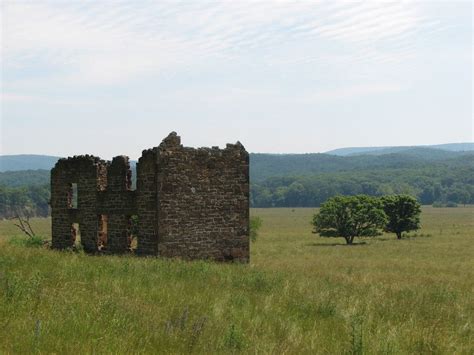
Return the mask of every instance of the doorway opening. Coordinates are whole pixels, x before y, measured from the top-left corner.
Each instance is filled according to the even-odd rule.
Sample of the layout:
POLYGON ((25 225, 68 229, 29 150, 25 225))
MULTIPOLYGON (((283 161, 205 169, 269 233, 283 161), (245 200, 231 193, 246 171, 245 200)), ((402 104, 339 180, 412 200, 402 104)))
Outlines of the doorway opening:
POLYGON ((98 216, 98 227, 97 229, 98 233, 97 238, 97 242, 98 250, 100 251, 104 251, 107 249, 108 235, 108 219, 107 215, 103 215, 101 214, 99 215, 98 216))
POLYGON ((136 250, 137 246, 138 238, 138 215, 130 215, 132 216, 128 216, 127 223, 127 239, 128 249, 132 252, 136 250))
POLYGON ((79 223, 72 223, 71 228, 71 244, 74 249, 79 249, 82 247, 81 242, 81 236, 79 223))

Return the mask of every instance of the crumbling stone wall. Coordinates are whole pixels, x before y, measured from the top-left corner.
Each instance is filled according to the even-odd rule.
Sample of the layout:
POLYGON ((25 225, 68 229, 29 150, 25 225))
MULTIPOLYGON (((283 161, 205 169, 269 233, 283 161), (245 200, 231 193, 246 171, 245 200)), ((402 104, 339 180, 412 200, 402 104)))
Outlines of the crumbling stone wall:
POLYGON ((249 155, 240 143, 227 145, 226 149, 212 148, 188 148, 181 145, 180 138, 173 132, 157 147, 144 151, 137 164, 137 191, 131 191, 131 175, 128 157, 122 156, 115 157, 111 162, 105 162, 96 157, 84 156, 60 160, 52 170, 51 179, 52 194, 51 201, 53 225, 53 247, 60 249, 71 247, 73 243, 70 230, 72 223, 79 222, 82 242, 85 251, 119 253, 130 251, 130 219, 133 214, 138 216, 137 254, 184 258, 188 259, 237 260, 245 262, 249 261, 249 155), (67 207, 71 183, 78 183, 78 208, 67 207))
POLYGON ((113 158, 112 162, 107 165, 107 181, 106 190, 99 192, 98 211, 98 215, 106 216, 107 224, 107 242, 104 247, 106 251, 113 253, 123 253, 128 251, 130 247, 130 217, 135 214, 135 191, 131 191, 131 171, 128 157, 124 156, 118 156, 113 158))
POLYGON ((81 242, 86 252, 93 252, 97 251, 97 241, 98 227, 97 216, 98 196, 97 191, 104 190, 106 182, 105 179, 107 163, 96 157, 87 155, 85 156, 79 156, 67 159, 60 159, 51 172, 51 201, 52 227, 52 247, 60 249, 72 247, 74 243, 74 238, 73 223, 79 223, 81 242), (72 193, 72 184, 77 184, 77 209, 71 205, 72 193))
POLYGON ((138 238, 137 253, 140 255, 158 255, 158 227, 157 214, 158 206, 157 183, 156 174, 157 168, 156 149, 150 149, 142 152, 142 155, 137 164, 136 171, 137 169, 137 201, 136 205, 139 224, 138 227, 138 238))

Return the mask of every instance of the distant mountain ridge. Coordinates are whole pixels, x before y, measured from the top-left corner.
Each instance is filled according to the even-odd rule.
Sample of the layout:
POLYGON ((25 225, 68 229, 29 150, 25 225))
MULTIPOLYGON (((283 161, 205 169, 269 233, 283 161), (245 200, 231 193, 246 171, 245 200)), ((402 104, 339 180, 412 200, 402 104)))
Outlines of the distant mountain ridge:
POLYGON ((387 154, 404 152, 414 150, 423 149, 427 149, 450 152, 469 152, 474 151, 474 143, 470 142, 464 143, 451 143, 435 145, 417 146, 400 146, 378 147, 354 147, 340 148, 332 150, 325 152, 325 154, 335 155, 340 156, 363 155, 382 155, 387 154))
POLYGON ((50 170, 55 164, 60 157, 45 155, 23 154, 21 155, 0 155, 0 172, 10 171, 31 170, 36 170, 43 169, 50 170))
MULTIPOLYGON (((275 176, 345 171, 376 168, 397 168, 410 167, 422 164, 460 158, 459 164, 463 164, 462 157, 474 155, 474 143, 456 143, 431 146, 399 147, 343 148, 324 153, 292 154, 278 154, 250 153, 250 173, 253 181, 275 176)), ((61 157, 42 155, 5 155, 0 157, 0 172, 9 172, 29 170, 50 170, 61 157)), ((136 161, 131 161, 131 167, 134 174, 136 161)))
MULTIPOLYGON (((63 158, 62 157, 43 155, 25 154, 20 155, 0 155, 0 172, 14 171, 33 170, 51 170, 59 159, 63 158)), ((130 164, 133 170, 135 167, 136 161, 131 160, 130 164)))
MULTIPOLYGON (((308 175, 343 172, 386 169, 400 169, 421 167, 435 164, 436 165, 447 163, 452 166, 474 166, 474 152, 451 152, 432 149, 417 148, 399 153, 392 153, 381 155, 361 155, 339 156, 320 153, 304 154, 270 154, 250 153, 250 178, 252 183, 264 180, 273 177, 308 175)), ((49 172, 57 160, 56 156, 51 158, 49 164, 47 159, 43 159, 38 162, 34 161, 29 165, 24 161, 17 165, 24 170, 14 170, 0 171, 0 185, 19 186, 49 182, 49 172)), ((132 178, 134 181, 136 174, 136 161, 131 162, 132 178)))

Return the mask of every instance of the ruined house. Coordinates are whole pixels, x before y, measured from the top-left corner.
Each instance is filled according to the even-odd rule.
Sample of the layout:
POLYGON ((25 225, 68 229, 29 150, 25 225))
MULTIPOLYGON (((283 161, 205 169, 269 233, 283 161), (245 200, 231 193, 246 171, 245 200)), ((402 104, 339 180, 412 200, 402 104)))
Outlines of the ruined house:
POLYGON ((210 259, 218 261, 234 260, 248 262, 249 258, 249 155, 241 144, 228 144, 224 150, 217 147, 195 149, 181 146, 180 137, 173 132, 157 147, 143 151, 137 164, 136 189, 132 189, 132 176, 128 156, 116 156, 111 162, 89 155, 60 159, 51 172, 52 247, 58 249, 73 248, 79 241, 85 251, 91 253, 110 253, 117 254, 131 252, 141 255, 149 255, 190 259, 210 259))

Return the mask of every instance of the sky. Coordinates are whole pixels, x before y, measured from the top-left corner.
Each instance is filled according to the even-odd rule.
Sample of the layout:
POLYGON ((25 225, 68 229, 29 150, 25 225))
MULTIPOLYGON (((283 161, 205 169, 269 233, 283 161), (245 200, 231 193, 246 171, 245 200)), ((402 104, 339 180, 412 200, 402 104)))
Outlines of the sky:
POLYGON ((136 160, 144 149, 156 146, 172 131, 178 132, 185 146, 222 146, 239 141, 251 152, 288 153, 321 152, 341 147, 411 145, 472 142, 474 135, 472 108, 473 3, 465 1, 433 2, 239 1, 36 1, 1 1, 1 87, 0 154, 44 154, 62 156, 87 153, 107 158, 124 153, 136 160))

